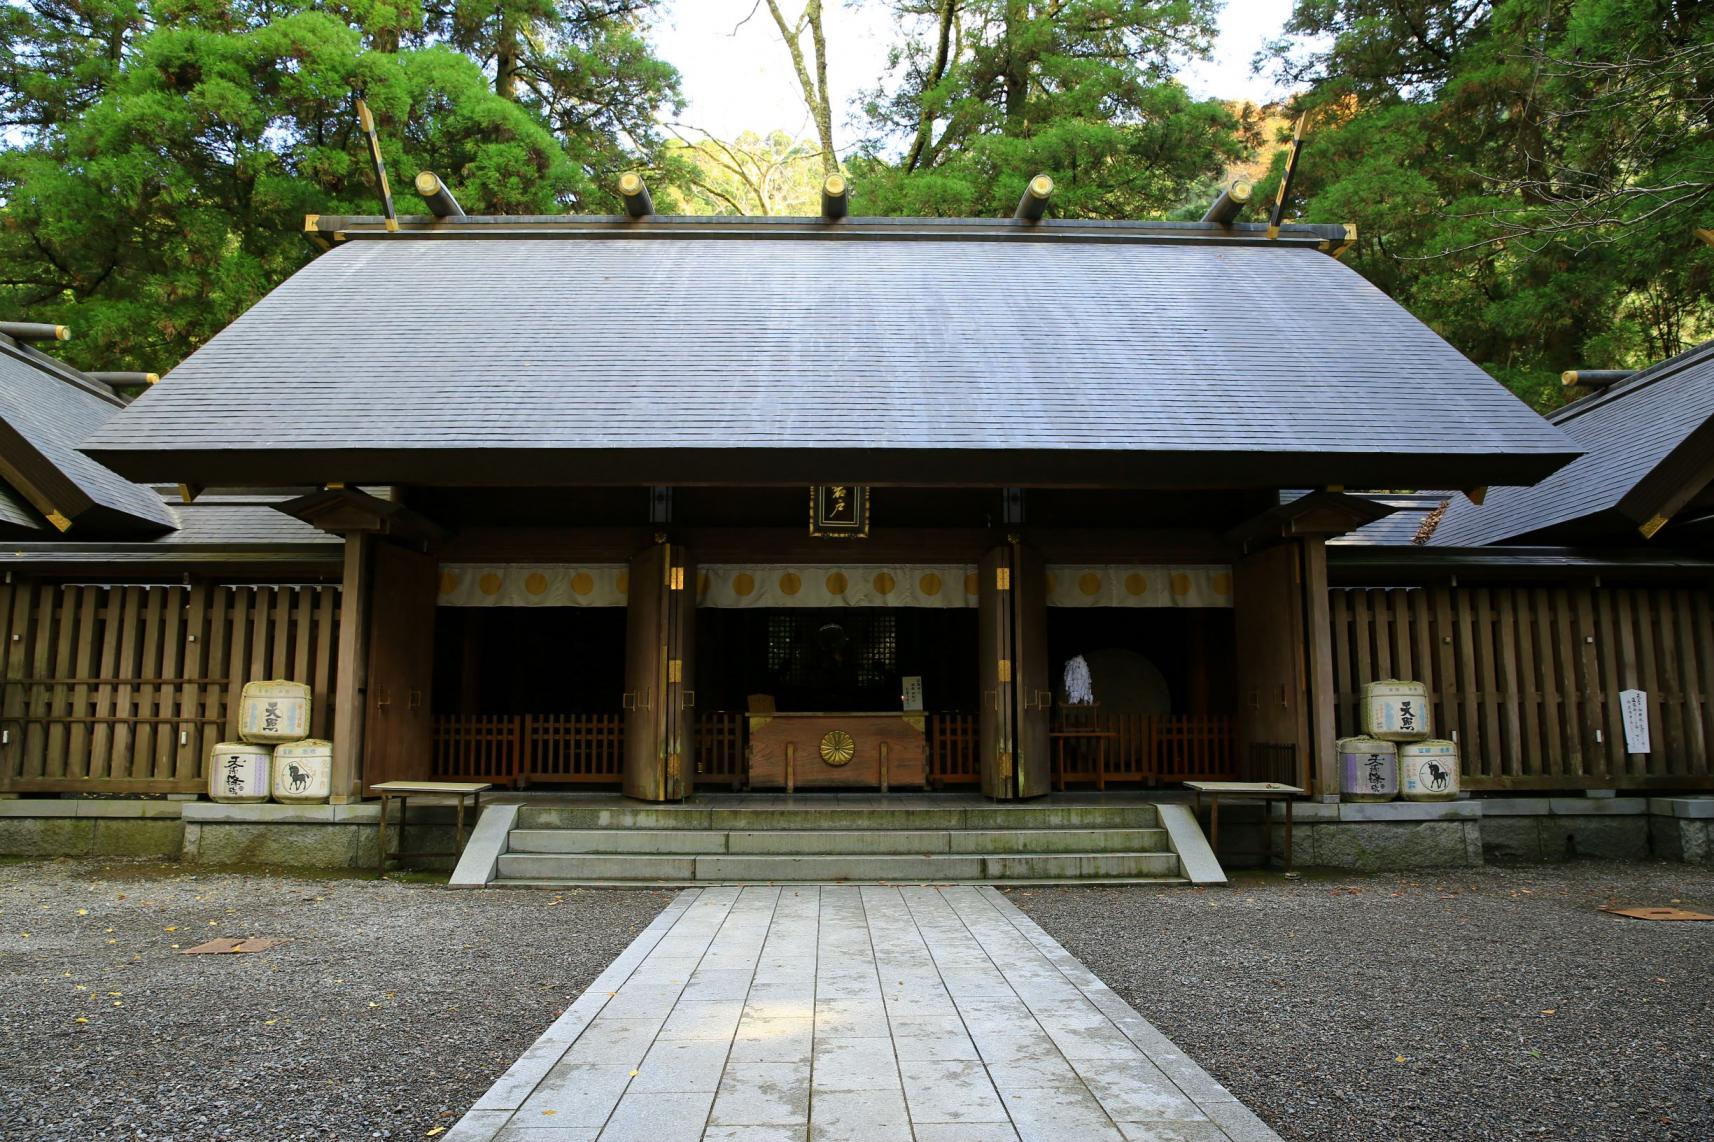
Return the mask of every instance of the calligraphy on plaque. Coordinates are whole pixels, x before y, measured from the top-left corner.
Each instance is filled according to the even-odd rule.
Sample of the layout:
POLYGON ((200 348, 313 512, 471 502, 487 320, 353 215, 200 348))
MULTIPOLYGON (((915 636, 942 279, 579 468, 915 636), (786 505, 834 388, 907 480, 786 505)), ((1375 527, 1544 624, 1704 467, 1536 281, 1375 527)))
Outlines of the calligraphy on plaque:
POLYGON ((841 538, 866 538, 869 530, 869 489, 864 486, 842 485, 819 485, 811 488, 810 519, 810 535, 816 537, 841 538))

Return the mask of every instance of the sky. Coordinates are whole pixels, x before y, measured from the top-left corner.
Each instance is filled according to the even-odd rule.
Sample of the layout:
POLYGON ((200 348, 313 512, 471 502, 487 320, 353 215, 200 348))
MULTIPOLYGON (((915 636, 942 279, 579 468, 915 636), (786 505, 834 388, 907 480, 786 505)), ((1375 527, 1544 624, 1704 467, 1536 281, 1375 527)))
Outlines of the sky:
MULTIPOLYGON (((677 122, 728 139, 747 129, 781 129, 801 135, 812 132, 780 33, 761 0, 671 0, 653 37, 662 56, 679 68, 688 105, 677 122)), ((1226 0, 1213 61, 1193 65, 1182 77, 1193 93, 1201 97, 1245 98, 1260 102, 1282 93, 1265 78, 1250 75, 1250 60, 1266 41, 1277 36, 1291 10, 1291 0, 1226 0)), ((823 9, 838 140, 852 138, 850 109, 857 92, 873 86, 885 70, 887 48, 892 39, 890 21, 883 4, 871 3, 854 10, 842 0, 828 0, 823 9)), ((780 6, 789 14, 801 8, 801 0, 788 0, 780 6)))

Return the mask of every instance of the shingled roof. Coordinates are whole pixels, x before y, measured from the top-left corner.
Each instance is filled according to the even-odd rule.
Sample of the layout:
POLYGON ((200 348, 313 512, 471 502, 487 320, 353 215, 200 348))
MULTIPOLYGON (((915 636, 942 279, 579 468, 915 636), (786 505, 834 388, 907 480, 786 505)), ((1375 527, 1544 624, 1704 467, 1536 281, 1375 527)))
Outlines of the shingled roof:
MULTIPOLYGON (((153 534, 177 526, 171 511, 149 488, 140 487, 78 451, 78 444, 115 416, 125 403, 108 388, 44 354, 0 335, 0 476, 8 486, 15 506, 20 499, 61 530, 100 534, 153 534)), ((25 527, 26 514, 0 508, 8 523, 25 527)))
POLYGON ((311 223, 339 244, 292 277, 87 441, 85 450, 132 478, 217 483, 362 481, 411 484, 895 482, 1048 485, 1277 487, 1284 484, 1459 487, 1540 479, 1575 456, 1575 446, 1389 298, 1330 256, 1325 234, 1299 226, 1270 242, 1253 228, 1109 224, 691 219, 460 219, 414 222, 389 235, 376 219, 311 223))
POLYGON ((1707 489, 1714 478, 1714 341, 1709 341, 1556 411, 1548 419, 1585 449, 1583 456, 1533 487, 1495 487, 1481 507, 1455 496, 1430 541, 1437 546, 1475 546, 1512 541, 1536 542, 1630 540, 1652 535, 1707 489))

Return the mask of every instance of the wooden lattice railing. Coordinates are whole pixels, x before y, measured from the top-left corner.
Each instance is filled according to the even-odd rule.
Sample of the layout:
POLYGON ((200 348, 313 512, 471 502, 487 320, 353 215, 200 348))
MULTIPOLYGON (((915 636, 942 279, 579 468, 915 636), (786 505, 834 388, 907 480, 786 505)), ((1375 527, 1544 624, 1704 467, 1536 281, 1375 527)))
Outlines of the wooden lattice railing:
MULTIPOLYGON (((622 775, 624 730, 622 713, 566 715, 442 715, 435 722, 434 777, 442 779, 481 780, 514 787, 537 783, 619 783, 622 775)), ((1055 719, 1055 785, 1126 783, 1162 786, 1188 780, 1232 779, 1238 775, 1231 717, 1224 715, 1102 715, 1055 719)), ((929 786, 936 789, 976 786, 979 782, 978 717, 972 713, 937 712, 926 715, 929 786)), ((696 761, 699 785, 740 789, 745 784, 744 714, 713 710, 697 715, 696 761)))
MULTIPOLYGON (((623 779, 624 717, 621 712, 585 714, 443 715, 435 717, 433 771, 435 779, 485 781, 514 788, 535 784, 617 784, 623 779)), ((737 787, 744 775, 742 743, 743 716, 739 713, 715 711, 698 714, 696 755, 700 780, 712 785, 727 783, 737 787)))

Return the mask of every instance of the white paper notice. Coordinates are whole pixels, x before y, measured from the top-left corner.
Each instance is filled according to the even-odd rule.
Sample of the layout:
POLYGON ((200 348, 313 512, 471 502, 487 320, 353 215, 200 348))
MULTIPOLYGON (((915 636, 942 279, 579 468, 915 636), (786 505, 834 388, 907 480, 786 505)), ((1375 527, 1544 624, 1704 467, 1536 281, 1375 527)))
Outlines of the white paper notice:
POLYGON ((902 705, 904 710, 911 711, 920 711, 924 709, 922 678, 918 676, 905 676, 901 678, 902 692, 902 705))
POLYGON ((1619 694, 1627 754, 1641 754, 1650 752, 1650 741, 1646 692, 1632 689, 1623 691, 1619 694))

